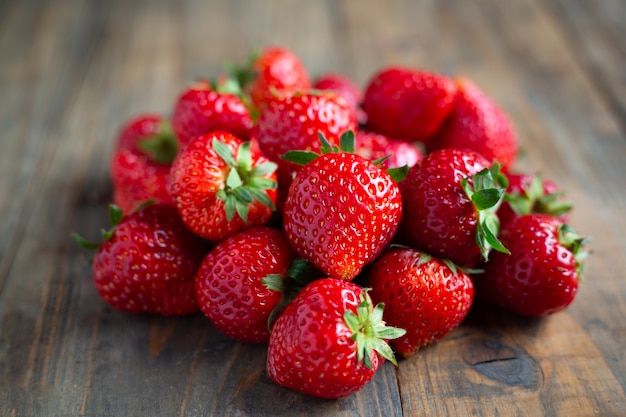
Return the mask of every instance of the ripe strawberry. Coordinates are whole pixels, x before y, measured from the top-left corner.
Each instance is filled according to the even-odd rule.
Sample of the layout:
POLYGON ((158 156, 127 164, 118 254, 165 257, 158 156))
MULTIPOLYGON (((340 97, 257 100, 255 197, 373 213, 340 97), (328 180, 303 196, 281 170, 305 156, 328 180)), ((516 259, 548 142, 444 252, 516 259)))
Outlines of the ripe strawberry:
POLYGON ((131 119, 122 127, 115 144, 113 154, 110 161, 110 171, 114 191, 113 200, 125 213, 129 213, 136 209, 140 204, 148 200, 168 204, 174 204, 169 191, 169 177, 170 165, 177 152, 176 138, 171 131, 169 124, 163 117, 155 114, 142 114, 131 119))
POLYGON ((506 114, 477 86, 468 79, 460 78, 457 82, 458 90, 456 104, 445 122, 432 139, 427 142, 426 146, 427 152, 447 148, 464 148, 471 149, 481 154, 489 161, 497 161, 507 169, 512 166, 516 158, 518 148, 517 139, 512 125, 506 114))
POLYGON ((477 297, 488 301, 516 314, 527 316, 543 316, 561 311, 572 303, 578 291, 578 286, 587 253, 584 248, 588 240, 582 238, 568 226, 553 216, 545 214, 530 214, 516 217, 503 227, 500 236, 502 242, 510 251, 510 255, 497 253, 484 266, 485 270, 484 274, 477 274, 474 279, 477 297))
POLYGON ((563 193, 558 191, 556 184, 546 179, 542 179, 540 175, 507 173, 507 178, 509 182, 504 200, 497 212, 500 222, 502 226, 515 217, 525 214, 536 213, 552 214, 565 223, 568 219, 568 213, 572 208, 572 204, 564 199, 563 193))
POLYGON ((266 224, 272 215, 276 198, 276 164, 269 161, 256 150, 250 148, 250 142, 243 142, 228 132, 214 132, 197 137, 183 148, 173 163, 171 170, 171 191, 182 219, 192 232, 214 242, 222 240, 240 230, 266 224))
POLYGON ((267 47, 258 54, 253 54, 248 65, 242 68, 234 68, 232 71, 243 87, 245 92, 250 96, 254 108, 261 109, 269 101, 278 96, 286 96, 311 89, 311 83, 309 75, 304 65, 292 51, 279 47, 267 47))
MULTIPOLYGON (((333 92, 311 93, 298 93, 289 97, 274 98, 260 113, 257 122, 253 130, 253 137, 257 140, 261 150, 266 157, 278 164, 277 174, 281 190, 286 193, 295 172, 300 169, 300 165, 281 159, 284 154, 292 150, 308 150, 319 153, 320 148, 319 133, 323 135, 333 145, 339 144, 340 135, 349 130, 357 130, 357 124, 354 112, 342 98, 333 92)), ((280 196, 279 203, 281 207, 285 196, 280 196)))
POLYGON ((472 304, 474 293, 473 285, 469 276, 449 262, 445 262, 420 251, 408 248, 396 247, 384 253, 372 263, 368 276, 368 284, 372 289, 371 295, 374 301, 384 303, 386 307, 385 320, 390 326, 404 328, 407 332, 404 336, 389 342, 395 351, 405 357, 412 355, 420 348, 441 339, 464 320, 472 304))
POLYGON ((113 228, 103 233, 103 243, 90 243, 75 235, 77 242, 83 247, 96 250, 92 264, 93 277, 96 289, 102 298, 114 308, 131 313, 152 313, 167 316, 176 316, 190 314, 198 310, 194 289, 194 277, 206 252, 201 240, 186 229, 173 206, 158 204, 154 204, 141 209, 125 217, 119 207, 112 205, 110 209, 110 215, 113 228))
POLYGON ((248 140, 253 121, 249 111, 241 97, 241 90, 237 82, 231 79, 222 79, 214 82, 201 81, 191 86, 180 95, 175 105, 172 118, 172 125, 181 145, 185 145, 197 136, 214 131, 223 131, 228 132, 243 140, 248 140))
POLYGON ((363 97, 363 93, 359 87, 349 78, 343 75, 335 73, 324 73, 317 78, 312 87, 317 90, 329 91, 333 91, 345 99, 349 106, 352 108, 356 115, 359 124, 365 124, 367 117, 365 113, 360 107, 363 97))
POLYGON ((283 281, 287 279, 289 268, 295 256, 281 232, 267 227, 258 227, 234 234, 214 247, 205 258, 196 276, 196 294, 200 308, 219 331, 232 338, 244 342, 260 343, 269 341, 268 320, 271 314, 281 301, 281 292, 266 287, 261 281, 271 275, 274 280, 283 281))
POLYGON ((382 160, 379 166, 386 169, 406 166, 410 167, 416 164, 423 156, 419 149, 412 143, 404 140, 394 139, 388 137, 377 133, 365 131, 360 131, 356 134, 355 147, 355 153, 369 160, 373 161, 380 160, 386 157, 386 159, 382 160))
POLYGON ((409 170, 408 174, 401 184, 402 199, 405 216, 400 227, 402 242, 440 258, 447 258, 464 267, 471 267, 479 261, 481 256, 486 259, 491 249, 506 251, 497 239, 498 227, 498 220, 495 212, 502 201, 506 185, 506 178, 500 173, 498 164, 491 167, 486 159, 477 153, 469 150, 455 149, 444 149, 427 155, 409 170))
POLYGON ((365 90, 362 106, 367 115, 367 129, 391 137, 414 141, 426 142, 440 127, 446 118, 454 108, 457 87, 454 81, 443 75, 408 68, 388 67, 373 76, 365 90))
POLYGON ((278 384, 305 394, 322 398, 342 398, 360 390, 373 376, 385 359, 397 364, 393 353, 384 339, 392 339, 403 335, 403 330, 385 326, 382 321, 384 305, 373 307, 369 296, 363 289, 352 283, 329 278, 314 281, 305 287, 287 307, 277 320, 271 332, 267 357, 267 370, 271 379, 278 384))

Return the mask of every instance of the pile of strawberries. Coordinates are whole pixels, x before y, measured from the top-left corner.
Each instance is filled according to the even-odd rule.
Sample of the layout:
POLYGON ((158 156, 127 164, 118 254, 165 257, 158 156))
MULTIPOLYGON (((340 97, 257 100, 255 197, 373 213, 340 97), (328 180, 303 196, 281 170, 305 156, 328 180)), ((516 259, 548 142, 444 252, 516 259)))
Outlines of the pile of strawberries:
POLYGON ((405 358, 446 335, 463 321, 474 302, 491 303, 516 314, 537 317, 565 309, 575 298, 584 263, 586 241, 565 223, 571 206, 555 184, 534 174, 512 171, 518 150, 515 132, 506 114, 472 81, 409 68, 386 67, 374 75, 363 90, 346 77, 328 73, 313 82, 298 57, 285 48, 271 47, 253 56, 248 64, 213 79, 197 81, 179 95, 169 116, 144 113, 123 126, 110 161, 115 200, 110 209, 112 228, 103 232, 102 242, 90 243, 76 236, 81 245, 96 250, 92 264, 95 287, 105 302, 125 312, 181 316, 201 311, 219 331, 236 340, 249 343, 268 343, 267 372, 274 382, 312 396, 337 399, 355 392, 368 382, 386 359, 396 363, 394 352, 405 358))

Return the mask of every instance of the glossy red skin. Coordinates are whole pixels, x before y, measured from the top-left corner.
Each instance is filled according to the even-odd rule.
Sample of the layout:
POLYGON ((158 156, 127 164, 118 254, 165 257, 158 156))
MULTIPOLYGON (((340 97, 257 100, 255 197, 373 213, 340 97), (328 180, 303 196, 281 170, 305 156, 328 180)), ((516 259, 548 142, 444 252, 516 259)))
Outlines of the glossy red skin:
POLYGON ((378 256, 395 234, 402 215, 402 207, 399 187, 387 173, 358 155, 345 153, 331 153, 319 157, 310 162, 299 171, 291 185, 285 205, 283 227, 288 240, 298 255, 309 261, 330 277, 345 280, 352 280, 365 265, 378 256))
POLYGON ((440 340, 463 321, 470 309, 475 294, 471 279, 459 269, 456 274, 443 262, 436 258, 420 264, 420 251, 408 248, 395 248, 384 253, 373 262, 368 274, 368 285, 372 290, 370 295, 375 303, 385 302, 385 322, 390 326, 406 329, 407 333, 400 338, 391 340, 390 344, 394 350, 403 356, 408 357, 422 347, 440 340))
POLYGON ((489 161, 498 161, 507 169, 513 166, 517 156, 518 146, 516 135, 510 120, 501 108, 496 105, 478 86, 468 79, 461 78, 457 80, 458 86, 457 100, 454 109, 432 139, 426 143, 427 152, 447 148, 464 148, 471 149, 481 154, 489 161))
POLYGON ((363 97, 363 93, 359 87, 349 78, 343 75, 335 73, 325 73, 316 79, 313 88, 317 90, 324 90, 333 91, 345 99, 349 106, 352 108, 356 115, 359 124, 365 124, 367 117, 365 113, 360 107, 363 97))
POLYGON ((478 172, 490 165, 486 159, 477 153, 469 150, 453 149, 445 149, 427 155, 410 169, 406 177, 400 184, 402 197, 404 216, 400 229, 400 239, 408 245, 424 251, 440 258, 447 258, 462 266, 472 266, 480 261, 481 254, 475 239, 478 212, 461 187, 461 180, 478 172))
MULTIPOLYGON (((250 203, 248 217, 246 223, 236 213, 231 221, 227 221, 224 202, 217 198, 217 192, 225 187, 226 181, 230 168, 212 148, 212 142, 214 138, 226 144, 235 155, 243 142, 228 132, 213 132, 197 137, 181 150, 171 166, 171 192, 181 217, 189 229, 196 234, 212 242, 217 242, 239 231, 256 226, 261 226, 266 224, 272 216, 272 210, 256 200, 250 203)), ((257 166, 268 161, 255 148, 251 147, 253 167, 257 166)), ((276 189, 266 191, 273 203, 276 199, 276 189)), ((276 174, 272 173, 263 176, 276 181, 276 174)))
POLYGON ((501 229, 499 238, 511 253, 510 255, 494 252, 484 266, 485 272, 474 277, 476 288, 477 298, 484 299, 518 315, 534 317, 544 316, 561 311, 570 305, 575 298, 579 287, 579 277, 574 256, 571 250, 559 243, 558 229, 562 222, 549 214, 529 214, 515 218, 501 229))
POLYGON ((410 141, 426 142, 434 135, 454 108, 456 96, 456 83, 451 79, 443 75, 408 68, 396 67, 389 67, 374 75, 365 90, 362 106, 367 115, 367 128, 372 131, 380 133, 390 137, 404 139, 410 141))
POLYGON ((355 284, 330 278, 325 278, 314 281, 305 287, 288 306, 275 323, 270 336, 267 359, 267 371, 271 379, 279 385, 319 398, 341 398, 355 393, 371 380, 384 359, 374 352, 370 355, 372 366, 371 370, 357 361, 356 342, 350 338, 352 333, 343 319, 345 311, 356 312, 362 289, 355 284))
MULTIPOLYGON (((354 112, 342 98, 333 92, 327 92, 323 94, 311 93, 297 94, 290 97, 275 98, 260 112, 259 117, 253 131, 253 136, 258 142, 260 149, 266 157, 278 164, 277 173, 281 190, 285 192, 285 196, 294 175, 302 166, 283 160, 282 156, 287 152, 293 150, 307 150, 320 153, 320 143, 318 132, 322 133, 331 144, 338 145, 341 134, 349 130, 357 131, 358 127, 354 112)), ((279 198, 280 203, 281 207, 283 199, 279 198)))
MULTIPOLYGON (((534 174, 524 174, 506 173, 509 183, 507 189, 507 193, 519 193, 526 196, 526 189, 529 187, 535 176, 534 174)), ((504 201, 499 208, 497 213, 500 221, 501 227, 505 224, 509 222, 514 218, 519 216, 513 210, 508 202, 504 201)), ((559 192, 557 185, 550 180, 542 179, 544 195, 553 194, 559 192)), ((562 221, 566 223, 569 217, 567 213, 557 216, 562 221)))
POLYGON ((124 213, 129 213, 136 209, 140 204, 148 200, 153 200, 158 203, 173 204, 173 200, 169 191, 169 177, 170 165, 159 163, 152 160, 138 148, 138 142, 159 133, 163 120, 161 116, 153 114, 144 114, 131 119, 121 130, 116 141, 113 154, 110 163, 110 171, 113 184, 113 202, 121 208, 124 213))
POLYGON ((181 94, 174 107, 172 119, 172 127, 181 145, 185 145, 197 136, 214 131, 226 131, 243 140, 248 140, 253 123, 252 118, 249 111, 243 102, 237 95, 217 92, 205 80, 192 86, 181 94))
POLYGON ((386 169, 402 167, 406 165, 410 168, 418 162, 423 156, 419 149, 412 143, 404 140, 394 139, 388 137, 377 133, 364 131, 360 131, 356 134, 355 147, 355 153, 369 160, 374 161, 389 155, 391 156, 382 162, 381 167, 386 169))
POLYGON ((255 343, 265 343, 269 341, 268 318, 281 299, 281 292, 267 289, 261 280, 272 273, 286 277, 288 269, 295 256, 281 232, 267 227, 260 227, 243 231, 228 238, 213 248, 205 258, 196 276, 196 295, 201 310, 211 321, 218 330, 229 337, 242 342, 255 343))
POLYGON ((251 98, 253 105, 259 109, 263 107, 277 95, 282 96, 288 96, 298 92, 309 90, 311 87, 311 81, 307 70, 304 65, 297 56, 292 51, 278 47, 270 47, 263 50, 261 54, 254 62, 251 69, 256 73, 256 78, 245 88, 251 98))
POLYGON ((194 288, 195 275, 206 253, 202 241, 186 229, 173 206, 154 204, 125 217, 116 228, 112 237, 104 242, 94 255, 92 269, 95 286, 101 297, 114 308, 131 313, 150 313, 168 316, 178 316, 192 313, 198 310, 194 288))

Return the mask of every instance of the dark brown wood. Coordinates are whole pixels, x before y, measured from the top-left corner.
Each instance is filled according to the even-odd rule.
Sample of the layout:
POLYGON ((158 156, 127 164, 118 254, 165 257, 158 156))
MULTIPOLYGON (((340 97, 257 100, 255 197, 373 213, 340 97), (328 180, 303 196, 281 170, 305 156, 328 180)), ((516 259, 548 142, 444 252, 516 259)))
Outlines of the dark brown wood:
POLYGON ((494 0, 460 1, 229 1, 0 1, 0 280, 0 416, 221 416, 414 416, 626 416, 626 287, 624 283, 626 236, 626 118, 626 5, 619 0, 585 1, 494 0), (514 121, 524 152, 518 163, 519 170, 538 170, 564 188, 575 205, 571 226, 592 237, 593 252, 579 296, 568 310, 543 319, 524 319, 486 308, 476 308, 461 326, 441 341, 394 366, 386 363, 371 383, 354 396, 336 401, 318 400, 275 386, 265 372, 266 346, 235 343, 216 331, 201 314, 177 319, 123 314, 105 305, 94 290, 87 255, 70 240, 72 230, 94 240, 106 222, 106 207, 111 197, 108 163, 112 142, 122 122, 144 110, 169 114, 178 93, 196 77, 220 74, 224 60, 242 61, 253 46, 280 44, 297 52, 314 76, 325 71, 342 72, 364 85, 377 70, 396 63, 472 78, 506 110, 514 121))

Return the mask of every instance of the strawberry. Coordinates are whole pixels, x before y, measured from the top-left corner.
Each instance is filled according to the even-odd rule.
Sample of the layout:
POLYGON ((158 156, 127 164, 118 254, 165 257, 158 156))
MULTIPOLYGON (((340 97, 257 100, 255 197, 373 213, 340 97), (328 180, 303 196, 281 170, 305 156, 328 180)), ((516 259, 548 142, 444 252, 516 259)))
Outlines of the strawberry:
POLYGON ((283 213, 283 228, 290 243, 296 252, 330 277, 345 280, 352 280, 365 265, 379 255, 396 233, 402 214, 402 207, 399 187, 390 174, 362 157, 353 153, 354 136, 351 131, 341 137, 342 151, 326 142, 322 150, 324 154, 320 156, 314 153, 294 151, 285 155, 292 160, 302 157, 301 162, 307 162, 295 176, 288 193, 283 213))
POLYGON ((287 49, 273 46, 265 48, 260 53, 251 55, 249 64, 241 68, 233 68, 231 71, 243 87, 245 92, 250 96, 253 106, 257 109, 261 109, 269 101, 278 96, 288 96, 298 92, 309 90, 311 86, 311 81, 307 69, 296 54, 287 49))
MULTIPOLYGON (((295 256, 281 232, 267 227, 257 227, 234 234, 214 247, 205 258, 196 276, 196 296, 201 309, 219 331, 230 337, 239 341, 257 343, 269 341, 268 321, 271 313, 281 302, 281 292, 268 288, 262 283, 269 275, 275 280, 283 281, 287 279, 289 268, 295 256)), ((280 283, 275 287, 281 287, 280 283)))
POLYGON ((395 351, 405 357, 412 355, 420 348, 441 339, 464 320, 472 304, 474 293, 473 285, 469 276, 450 262, 445 262, 415 249, 400 247, 396 247, 384 253, 372 263, 368 276, 368 284, 371 288, 371 296, 374 301, 384 303, 386 307, 385 320, 389 325, 405 329, 407 333, 403 336, 389 342, 395 351))
POLYGON ((242 93, 237 81, 227 78, 216 81, 201 81, 194 84, 182 93, 175 104, 172 117, 172 125, 182 147, 197 136, 214 131, 226 131, 243 140, 248 140, 253 121, 250 113, 241 97, 242 93))
POLYGON ((404 243, 440 258, 447 258, 464 267, 470 267, 479 262, 481 256, 486 259, 491 249, 506 251, 497 238, 499 224, 495 213, 504 196, 506 181, 497 164, 491 166, 486 159, 474 151, 458 149, 444 149, 427 155, 409 170, 408 174, 401 184, 402 200, 405 216, 400 227, 401 232, 400 237, 404 243))
POLYGON ((457 81, 458 92, 455 106, 443 125, 426 145, 427 152, 447 148, 464 148, 471 149, 481 154, 489 161, 497 161, 506 168, 511 168, 516 158, 518 148, 517 139, 511 122, 503 110, 496 105, 478 86, 468 79, 460 77, 457 81))
POLYGON ((192 232, 213 242, 220 241, 240 230, 266 224, 269 220, 275 207, 276 193, 276 164, 269 161, 256 150, 251 148, 251 142, 243 142, 228 132, 212 132, 198 137, 183 148, 172 164, 171 173, 171 191, 182 219, 192 232))
POLYGON ((278 384, 305 394, 322 398, 340 398, 355 393, 371 380, 377 370, 386 359, 396 364, 394 356, 385 339, 392 339, 403 335, 403 330, 385 326, 382 321, 384 305, 379 304, 374 308, 367 292, 355 284, 330 278, 323 278, 308 284, 294 299, 276 321, 271 332, 267 356, 267 371, 271 379, 278 384))
POLYGON ((327 91, 333 91, 345 99, 348 104, 356 114, 359 124, 364 124, 367 117, 365 113, 360 107, 363 97, 363 93, 359 87, 349 78, 343 75, 335 73, 325 73, 317 77, 313 85, 313 89, 327 91))
POLYGON ((113 200, 125 213, 129 213, 136 209, 140 204, 148 200, 169 204, 174 204, 169 191, 169 174, 171 163, 177 152, 177 143, 168 123, 163 117, 155 114, 141 114, 128 121, 122 128, 117 138, 110 162, 110 172, 114 191, 113 200))
POLYGON ((412 167, 423 156, 419 149, 413 143, 399 139, 393 139, 377 133, 365 131, 360 131, 356 133, 355 146, 355 153, 369 160, 374 161, 389 157, 381 161, 380 166, 384 168, 398 168, 404 166, 412 167))
POLYGON ((390 67, 382 70, 373 76, 365 90, 362 106, 367 115, 367 129, 391 137, 414 141, 425 142, 436 132, 453 109, 456 98, 456 84, 446 76, 426 71, 399 67, 390 67))
POLYGON ((519 315, 535 317, 549 315, 565 309, 572 303, 577 293, 584 265, 584 261, 588 254, 584 247, 588 241, 582 238, 571 228, 554 216, 546 214, 528 214, 514 218, 503 227, 500 236, 501 242, 509 249, 510 255, 496 252, 484 266, 485 272, 474 277, 477 297, 488 301, 519 315))
POLYGON ((556 215, 562 222, 567 222, 568 218, 568 213, 572 208, 572 204, 564 199, 563 193, 559 191, 555 183, 549 180, 542 179, 540 175, 527 174, 507 173, 507 178, 509 183, 504 200, 497 212, 501 225, 508 223, 511 219, 523 214, 538 213, 542 213, 556 215))
POLYGON ((192 313, 198 310, 194 289, 194 277, 206 253, 202 241, 185 227, 173 206, 158 204, 152 204, 125 217, 119 207, 111 204, 110 215, 113 228, 103 232, 103 243, 90 243, 76 235, 73 235, 80 245, 86 248, 96 250, 92 260, 92 270, 95 286, 102 299, 115 308, 129 313, 150 313, 168 316, 178 316, 192 313))
POLYGON ((333 92, 308 93, 299 93, 289 97, 273 98, 261 112, 253 131, 253 137, 257 140, 261 150, 266 157, 278 164, 277 174, 282 193, 279 199, 279 206, 281 206, 294 174, 301 166, 282 159, 284 154, 292 150, 308 150, 319 153, 320 148, 319 133, 323 134, 328 141, 334 145, 339 144, 340 135, 346 131, 358 129, 354 112, 342 98, 333 92))

